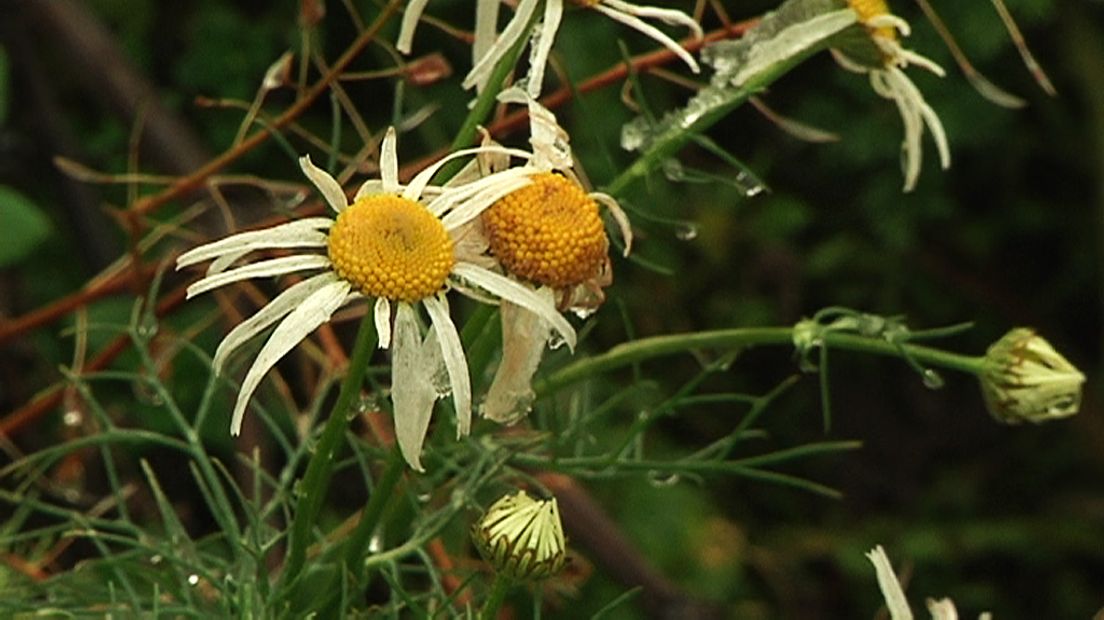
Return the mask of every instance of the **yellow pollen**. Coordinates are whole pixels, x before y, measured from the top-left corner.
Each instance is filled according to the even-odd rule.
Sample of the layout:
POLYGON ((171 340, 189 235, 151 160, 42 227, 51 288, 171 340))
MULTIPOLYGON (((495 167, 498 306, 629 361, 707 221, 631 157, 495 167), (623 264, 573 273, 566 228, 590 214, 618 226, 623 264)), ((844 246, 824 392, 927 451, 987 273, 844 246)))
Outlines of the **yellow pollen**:
POLYGON ((483 213, 482 220, 492 252, 509 272, 528 280, 558 288, 574 286, 596 275, 607 258, 608 242, 596 202, 576 183, 560 175, 552 173, 540 173, 531 177, 531 184, 502 198, 483 213))
POLYGON ((436 293, 444 284, 455 262, 452 241, 440 220, 419 203, 398 196, 382 194, 362 198, 339 214, 329 233, 328 252, 336 273, 366 295, 407 302, 418 301, 436 293))
MULTIPOLYGON (((887 0, 848 0, 849 7, 857 13, 861 23, 865 23, 874 18, 885 15, 890 14, 887 0)), ((897 33, 894 28, 886 27, 872 29, 875 35, 894 40, 896 39, 897 33)))

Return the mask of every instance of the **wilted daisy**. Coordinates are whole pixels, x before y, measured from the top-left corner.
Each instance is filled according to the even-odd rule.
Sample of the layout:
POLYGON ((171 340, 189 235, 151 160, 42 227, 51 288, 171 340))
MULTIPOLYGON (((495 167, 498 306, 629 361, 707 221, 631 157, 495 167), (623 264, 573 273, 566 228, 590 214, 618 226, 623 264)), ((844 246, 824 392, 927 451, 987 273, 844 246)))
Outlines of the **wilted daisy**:
MULTIPOLYGON (((611 283, 609 243, 598 205, 605 205, 618 224, 625 242, 625 255, 631 250, 631 226, 614 198, 605 194, 586 191, 572 170, 572 158, 567 135, 550 112, 518 88, 501 94, 502 101, 527 104, 531 121, 531 153, 526 164, 512 169, 529 177, 530 184, 513 191, 482 212, 480 223, 491 253, 506 273, 532 287, 544 299, 582 315, 594 310, 604 299, 603 288, 611 283)), ((553 331, 543 317, 508 301, 502 304, 503 357, 484 404, 483 415, 509 424, 527 413, 533 397, 530 382, 553 331)))
POLYGON ((848 70, 868 74, 872 88, 878 95, 895 102, 903 122, 905 135, 902 145, 902 166, 905 179, 903 191, 912 191, 919 176, 922 158, 922 134, 925 123, 936 144, 942 169, 947 169, 952 161, 944 129, 937 115, 927 103, 919 90, 902 70, 910 65, 918 66, 940 77, 944 76, 944 70, 931 60, 903 47, 898 38, 910 35, 910 26, 905 20, 890 13, 886 0, 848 0, 849 7, 856 12, 867 33, 865 49, 861 45, 836 48, 836 59, 848 70))
MULTIPOLYGON (((500 59, 528 32, 529 25, 541 0, 519 0, 514 16, 500 34, 496 33, 500 0, 477 0, 475 39, 473 46, 473 68, 463 82, 464 88, 482 88, 500 59)), ((621 0, 569 0, 580 6, 597 11, 636 30, 658 42, 672 51, 696 73, 700 70, 692 55, 676 41, 644 19, 654 19, 667 24, 687 27, 698 40, 704 36, 700 27, 690 16, 681 11, 648 6, 640 6, 621 0)), ((564 0, 545 0, 542 20, 533 33, 528 81, 529 94, 535 97, 540 93, 545 67, 563 14, 564 0)), ((428 0, 412 0, 407 4, 397 45, 398 49, 404 53, 409 53, 415 28, 428 0)))
POLYGON ((450 317, 446 291, 452 287, 477 297, 507 300, 542 317, 569 345, 574 346, 575 331, 550 303, 518 283, 482 266, 477 245, 469 240, 473 220, 499 198, 531 182, 523 175, 509 170, 465 184, 440 187, 428 185, 431 178, 449 159, 491 151, 527 154, 493 146, 459 151, 426 169, 404 186, 399 183, 394 130, 390 129, 381 144, 381 178, 363 183, 350 205, 338 181, 303 157, 299 161, 304 174, 315 184, 336 216, 303 219, 267 229, 242 233, 195 248, 179 257, 178 268, 213 259, 205 277, 187 288, 189 297, 241 280, 313 272, 309 277, 291 286, 227 335, 214 355, 214 371, 220 372, 229 354, 271 325, 277 325, 243 380, 232 417, 231 432, 238 435, 248 401, 264 375, 281 357, 347 303, 361 298, 375 298, 373 314, 381 348, 392 348, 392 396, 397 441, 407 462, 421 471, 420 454, 435 400, 451 392, 458 419, 458 437, 470 432, 471 388, 468 368, 456 327, 450 317), (308 251, 231 267, 252 251, 292 247, 308 251), (419 327, 418 306, 425 309, 430 326, 424 338, 419 327))

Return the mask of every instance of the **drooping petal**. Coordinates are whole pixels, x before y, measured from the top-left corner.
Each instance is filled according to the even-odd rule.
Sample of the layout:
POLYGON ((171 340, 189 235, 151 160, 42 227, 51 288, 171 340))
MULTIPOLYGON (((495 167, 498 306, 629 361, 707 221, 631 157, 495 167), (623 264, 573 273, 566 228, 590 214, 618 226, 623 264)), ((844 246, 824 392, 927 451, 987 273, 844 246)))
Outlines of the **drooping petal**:
POLYGON ((532 171, 516 168, 495 174, 503 176, 495 183, 486 187, 463 202, 440 219, 446 230, 452 231, 472 221, 499 200, 510 194, 531 184, 531 180, 527 173, 532 171))
POLYGON ((611 18, 624 24, 651 38, 670 50, 684 62, 695 73, 700 72, 700 68, 690 53, 677 42, 657 28, 632 15, 608 8, 600 3, 592 7, 611 18))
POLYGON ((445 165, 454 159, 489 152, 505 154, 527 159, 532 155, 520 150, 503 147, 496 145, 489 145, 458 150, 442 158, 420 172, 414 177, 402 192, 402 197, 416 201, 420 199, 433 176, 445 165))
POLYGON ((412 40, 419 20, 428 0, 409 0, 406 7, 401 24, 399 37, 396 43, 396 47, 402 54, 409 54, 411 50, 412 40))
POLYGON ((474 31, 474 39, 472 47, 472 66, 476 65, 492 46, 497 34, 497 25, 501 0, 478 0, 476 6, 476 19, 474 31))
POLYGON ((575 331, 563 316, 550 303, 522 284, 498 274, 469 263, 457 263, 453 269, 453 274, 464 279, 502 299, 523 307, 537 314, 546 321, 558 332, 570 349, 574 350, 576 339, 575 331))
POLYGON ((333 313, 346 302, 350 288, 349 283, 340 280, 336 280, 325 285, 311 295, 282 320, 262 348, 243 380, 233 413, 231 424, 231 435, 239 435, 244 413, 249 400, 265 374, 289 351, 319 326, 329 320, 333 313))
POLYGON ((470 434, 472 392, 469 371, 459 335, 449 313, 447 300, 441 292, 435 297, 430 297, 423 300, 425 306, 435 329, 440 345, 441 354, 448 373, 454 405, 457 415, 457 438, 470 434))
POLYGON ((464 79, 461 87, 469 89, 476 85, 481 90, 498 62, 514 45, 523 36, 529 24, 531 18, 538 4, 538 0, 519 0, 515 14, 493 45, 486 51, 464 79))
MULTIPOLYGON (((509 302, 503 302, 499 308, 502 326, 502 357, 481 409, 482 416, 503 424, 513 424, 525 416, 530 410, 535 396, 531 386, 532 380, 548 343, 552 328, 535 313, 509 302)), ((541 289, 547 292, 551 304, 552 289, 541 289)))
POLYGON ((607 194, 599 192, 592 192, 589 196, 606 207, 618 225, 625 247, 623 251, 623 256, 628 257, 631 252, 633 240, 633 235, 630 223, 627 216, 618 203, 613 197, 607 194))
POLYGON ((419 326, 413 309, 408 303, 398 303, 392 341, 392 379, 391 396, 393 405, 396 439, 405 460, 415 471, 425 471, 420 461, 420 455, 437 395, 432 379, 434 369, 426 368, 421 353, 421 342, 419 326))
POLYGON ((216 374, 220 373, 229 355, 242 345, 301 305, 313 294, 327 285, 336 281, 338 277, 332 272, 328 271, 297 283, 285 290, 250 317, 237 325, 227 334, 217 348, 213 358, 213 369, 216 374))
POLYGON ((913 616, 899 581, 894 571, 889 559, 880 544, 866 554, 875 568, 877 580, 892 620, 912 620, 913 616))
POLYGON ((535 32, 531 43, 530 62, 527 89, 528 94, 534 98, 539 97, 542 87, 544 73, 555 37, 561 21, 563 10, 562 0, 546 0, 543 18, 539 29, 535 32))
POLYGON ((329 218, 321 217, 296 220, 268 228, 238 233, 194 248, 181 254, 176 260, 176 268, 179 269, 227 254, 233 254, 240 257, 249 252, 262 249, 276 248, 325 246, 327 236, 320 231, 328 229, 334 221, 329 218))
POLYGON ((391 325, 391 306, 389 300, 383 297, 378 297, 374 306, 374 321, 378 339, 378 348, 385 349, 389 348, 392 334, 391 325))
POLYGON ((313 164, 309 155, 303 155, 299 161, 301 169, 308 178, 319 190, 327 202, 336 213, 342 212, 348 205, 346 196, 341 186, 330 174, 313 164))
POLYGON ((323 255, 294 255, 261 261, 205 277, 188 287, 186 297, 188 299, 204 292, 235 282, 248 279, 276 276, 305 270, 323 269, 331 266, 329 258, 323 255))
POLYGON ((602 4, 619 11, 640 17, 657 19, 669 25, 682 26, 688 28, 696 39, 702 39, 704 34, 699 24, 692 18, 682 11, 648 6, 639 6, 620 0, 601 0, 602 4))
POLYGON ((383 191, 389 193, 397 193, 400 188, 398 176, 398 164, 396 139, 396 132, 394 127, 389 127, 382 141, 380 151, 380 171, 383 191))

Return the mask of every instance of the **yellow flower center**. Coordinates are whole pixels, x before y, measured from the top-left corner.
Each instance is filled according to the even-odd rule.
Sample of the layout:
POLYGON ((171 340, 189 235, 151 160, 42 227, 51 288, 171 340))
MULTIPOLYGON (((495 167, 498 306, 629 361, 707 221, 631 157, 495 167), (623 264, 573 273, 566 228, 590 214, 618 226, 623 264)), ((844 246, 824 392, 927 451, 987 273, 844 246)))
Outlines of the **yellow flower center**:
POLYGON ((608 244, 597 203, 576 183, 558 174, 542 173, 533 175, 531 184, 502 198, 483 213, 482 219, 491 250, 509 272, 534 282, 560 288, 576 285, 597 274, 607 255, 608 244))
MULTIPOLYGON (((860 22, 865 23, 874 18, 885 15, 890 14, 887 0, 848 0, 848 6, 858 14, 860 22)), ((891 39, 896 39, 897 34, 895 28, 885 27, 873 29, 875 35, 891 39)))
POLYGON ((382 194, 362 198, 339 214, 329 233, 328 254, 338 275, 356 286, 359 291, 369 296, 409 302, 414 302, 434 294, 443 286, 455 262, 452 241, 441 221, 419 203, 398 196, 382 194))

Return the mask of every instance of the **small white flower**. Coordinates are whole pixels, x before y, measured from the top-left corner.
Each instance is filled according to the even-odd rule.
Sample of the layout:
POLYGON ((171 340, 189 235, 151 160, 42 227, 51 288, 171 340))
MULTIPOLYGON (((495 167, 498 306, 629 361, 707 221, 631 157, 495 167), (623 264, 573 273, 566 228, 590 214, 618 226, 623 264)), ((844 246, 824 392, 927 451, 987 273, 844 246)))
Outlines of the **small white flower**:
POLYGON ((902 165, 904 177, 904 192, 912 191, 919 176, 922 159, 922 135, 925 124, 934 139, 943 170, 950 167, 951 158, 945 131, 938 116, 903 70, 910 65, 918 66, 940 77, 945 75, 943 69, 933 61, 902 46, 898 38, 910 36, 910 26, 906 21, 888 12, 888 6, 884 0, 849 0, 848 4, 859 16, 861 22, 867 29, 879 57, 873 64, 856 60, 839 49, 834 56, 845 69, 869 75, 871 87, 880 96, 895 102, 904 125, 904 139, 902 143, 902 165))
MULTIPOLYGON (((464 88, 481 90, 498 62, 528 31, 529 25, 541 0, 518 0, 514 15, 501 33, 496 33, 500 0, 477 0, 475 38, 473 45, 473 68, 463 82, 464 88)), ((597 11, 642 33, 668 48, 695 72, 699 72, 699 67, 693 56, 676 41, 644 19, 655 19, 666 24, 687 27, 696 39, 704 37, 701 28, 693 19, 682 11, 646 6, 640 6, 621 0, 573 0, 577 4, 597 11)), ((549 55, 563 15, 564 0, 545 0, 543 16, 532 35, 529 75, 527 79, 529 95, 535 97, 539 96, 549 55)), ((416 26, 427 0, 410 0, 403 18, 397 48, 404 53, 409 53, 416 26)))
POLYGON ((225 336, 214 357, 214 371, 221 371, 229 353, 273 325, 277 325, 244 378, 232 417, 231 432, 238 435, 247 403, 267 370, 348 301, 375 297, 373 312, 381 348, 392 348, 392 394, 397 441, 410 466, 421 471, 420 454, 435 400, 451 392, 458 418, 458 436, 469 433, 471 416, 471 384, 466 360, 444 293, 452 287, 482 299, 507 300, 540 316, 573 348, 575 331, 549 302, 520 284, 482 266, 484 260, 469 252, 466 239, 476 218, 499 198, 531 183, 526 175, 509 170, 464 184, 439 187, 428 185, 433 175, 452 158, 490 152, 528 156, 526 152, 490 146, 458 151, 427 168, 404 186, 399 183, 394 130, 388 131, 381 148, 381 178, 364 182, 351 204, 336 180, 305 157, 299 160, 304 173, 317 187, 336 216, 303 219, 267 229, 237 234, 193 249, 179 256, 177 268, 213 259, 205 277, 189 287, 188 297, 242 280, 305 272, 316 273, 287 289, 225 336), (230 267, 251 252, 278 248, 306 249, 311 251, 230 267), (431 324, 423 339, 415 307, 424 307, 431 324))

